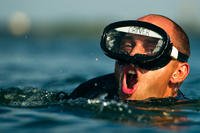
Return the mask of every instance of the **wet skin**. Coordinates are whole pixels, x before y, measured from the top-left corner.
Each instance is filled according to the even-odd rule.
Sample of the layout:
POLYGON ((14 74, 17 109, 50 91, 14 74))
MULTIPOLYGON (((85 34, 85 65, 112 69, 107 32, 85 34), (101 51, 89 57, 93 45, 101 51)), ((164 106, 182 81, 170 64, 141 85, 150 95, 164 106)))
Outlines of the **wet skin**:
MULTIPOLYGON (((176 60, 172 59, 167 65, 159 69, 155 70, 145 70, 134 66, 134 65, 130 64, 126 64, 119 61, 116 61, 115 68, 115 73, 118 84, 120 98, 122 99, 131 100, 142 100, 153 97, 156 98, 175 97, 177 94, 177 89, 179 89, 180 85, 184 80, 187 76, 189 72, 189 67, 188 63, 183 63, 176 60)), ((156 16, 152 16, 150 17, 149 16, 141 18, 138 20, 148 22, 156 25, 160 27, 166 31, 170 37, 173 44, 177 47, 179 47, 180 46, 176 46, 176 39, 175 39, 177 35, 173 32, 174 30, 172 24, 165 18, 160 17, 156 16)), ((133 55, 137 53, 144 53, 144 48, 142 47, 144 40, 139 39, 135 41, 135 46, 130 53, 130 55, 133 55)), ((127 50, 131 50, 128 47, 127 50)))
POLYGON ((121 64, 120 62, 116 62, 116 71, 115 71, 118 83, 121 83, 121 86, 120 91, 121 97, 125 98, 129 100, 141 100, 152 97, 161 98, 172 96, 177 96, 172 94, 173 92, 169 87, 170 82, 170 78, 172 74, 175 70, 174 70, 176 65, 176 61, 171 61, 168 65, 160 69, 152 71, 150 71, 138 68, 131 64, 121 64), (125 90, 127 85, 126 85, 125 81, 129 80, 128 78, 128 74, 130 71, 134 71, 136 74, 136 78, 128 82, 134 82, 133 88, 130 89, 126 88, 131 91, 133 91, 129 93, 124 90, 123 91, 123 86, 125 90))

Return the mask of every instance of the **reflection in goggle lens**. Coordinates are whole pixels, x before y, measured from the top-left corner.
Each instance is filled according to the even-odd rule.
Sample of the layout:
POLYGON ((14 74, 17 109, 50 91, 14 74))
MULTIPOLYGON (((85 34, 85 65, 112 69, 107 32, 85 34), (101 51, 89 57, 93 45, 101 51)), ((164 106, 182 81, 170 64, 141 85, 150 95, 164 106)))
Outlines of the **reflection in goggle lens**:
POLYGON ((134 50, 134 54, 143 54, 151 56, 154 55, 159 52, 163 44, 163 41, 161 37, 153 36, 154 37, 142 35, 130 33, 123 32, 115 30, 111 30, 111 31, 107 33, 106 44, 107 49, 115 53, 120 54, 132 55, 130 54, 133 53, 134 50))

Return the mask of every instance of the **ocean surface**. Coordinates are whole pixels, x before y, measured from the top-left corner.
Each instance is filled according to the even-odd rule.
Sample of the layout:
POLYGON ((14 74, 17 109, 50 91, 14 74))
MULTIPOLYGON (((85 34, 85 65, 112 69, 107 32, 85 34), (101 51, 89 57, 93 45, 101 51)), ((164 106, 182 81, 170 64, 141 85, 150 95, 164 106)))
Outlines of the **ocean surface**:
POLYGON ((114 61, 105 56, 101 50, 99 44, 100 40, 95 38, 77 37, 71 37, 35 38, 28 35, 21 37, 0 37, 0 132, 3 133, 39 133, 48 132, 52 133, 81 132, 137 132, 145 133, 164 132, 175 132, 194 133, 200 131, 200 64, 199 60, 200 38, 191 36, 191 48, 192 54, 189 62, 191 66, 190 74, 182 86, 181 89, 185 96, 191 99, 187 101, 177 101, 174 99, 168 99, 152 100, 129 103, 125 102, 110 101, 106 101, 102 99, 87 99, 81 98, 73 100, 58 100, 58 94, 61 92, 66 93, 70 93, 81 83, 95 77, 109 73, 114 72, 114 61))

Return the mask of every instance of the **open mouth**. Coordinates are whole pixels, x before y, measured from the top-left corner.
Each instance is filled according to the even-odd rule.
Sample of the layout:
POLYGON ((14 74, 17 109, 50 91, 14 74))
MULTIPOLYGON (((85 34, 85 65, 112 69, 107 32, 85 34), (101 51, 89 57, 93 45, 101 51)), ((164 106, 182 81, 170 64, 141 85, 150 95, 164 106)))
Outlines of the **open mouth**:
POLYGON ((138 85, 137 84, 138 80, 136 70, 133 69, 129 67, 130 68, 126 68, 123 70, 123 74, 121 82, 122 84, 122 91, 125 95, 126 94, 130 95, 134 93, 137 88, 138 85))

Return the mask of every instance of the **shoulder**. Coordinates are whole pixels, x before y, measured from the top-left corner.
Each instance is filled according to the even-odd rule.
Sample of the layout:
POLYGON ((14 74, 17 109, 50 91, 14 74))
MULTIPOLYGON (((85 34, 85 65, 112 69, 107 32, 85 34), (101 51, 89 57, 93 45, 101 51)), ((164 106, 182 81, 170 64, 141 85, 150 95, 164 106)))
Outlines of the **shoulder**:
POLYGON ((114 73, 110 73, 112 74, 109 74, 94 78, 87 81, 81 84, 70 94, 69 98, 73 98, 72 99, 80 97, 89 98, 96 98, 102 95, 105 95, 109 97, 113 97, 117 92, 116 82, 115 78, 114 73))

